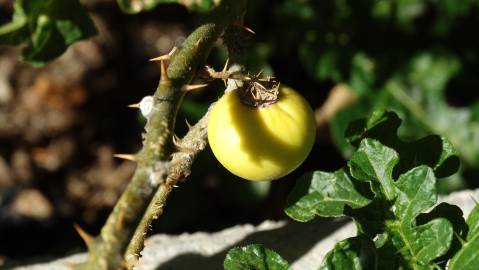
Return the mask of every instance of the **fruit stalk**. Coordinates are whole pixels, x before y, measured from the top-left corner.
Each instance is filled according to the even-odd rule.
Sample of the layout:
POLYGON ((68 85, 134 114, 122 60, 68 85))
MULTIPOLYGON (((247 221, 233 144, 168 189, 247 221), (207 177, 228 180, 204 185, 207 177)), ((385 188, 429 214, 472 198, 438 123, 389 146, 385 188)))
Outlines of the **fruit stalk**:
MULTIPOLYGON (((177 111, 184 95, 183 88, 192 80, 198 68, 206 59, 214 43, 224 31, 227 26, 242 17, 246 7, 246 0, 223 0, 205 19, 203 23, 185 40, 171 57, 171 61, 166 73, 162 78, 154 95, 155 104, 145 128, 146 132, 143 147, 137 155, 138 165, 131 181, 115 206, 100 234, 89 247, 89 255, 85 263, 77 265, 77 269, 115 270, 126 266, 124 255, 138 227, 144 219, 148 220, 152 218, 145 216, 148 206, 152 203, 157 203, 162 206, 173 186, 166 179, 172 167, 170 158, 175 151, 173 136, 177 111), (159 202, 152 202, 153 196, 160 191, 159 202)), ((136 241, 144 241, 141 237, 136 241)))

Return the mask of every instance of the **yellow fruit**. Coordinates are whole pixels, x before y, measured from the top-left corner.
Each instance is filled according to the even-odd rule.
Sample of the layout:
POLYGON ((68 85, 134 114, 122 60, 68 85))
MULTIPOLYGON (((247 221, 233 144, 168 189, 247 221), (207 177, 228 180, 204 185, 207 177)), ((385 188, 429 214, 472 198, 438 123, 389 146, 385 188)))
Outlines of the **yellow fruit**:
POLYGON ((293 89, 280 85, 278 98, 275 103, 266 106, 262 108, 257 108, 243 104, 238 90, 227 93, 218 101, 210 113, 208 123, 208 140, 214 155, 224 167, 237 176, 250 180, 274 180, 286 175, 298 167, 306 158, 313 146, 316 132, 313 112, 307 101, 293 89))

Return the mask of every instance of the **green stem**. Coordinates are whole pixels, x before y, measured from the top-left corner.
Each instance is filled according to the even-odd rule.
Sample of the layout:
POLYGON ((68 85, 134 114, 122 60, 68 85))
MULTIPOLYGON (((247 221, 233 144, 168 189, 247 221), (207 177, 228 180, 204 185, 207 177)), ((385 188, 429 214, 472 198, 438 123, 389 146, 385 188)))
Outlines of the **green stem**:
POLYGON ((125 266, 123 257, 132 238, 157 190, 162 190, 162 201, 165 201, 172 188, 166 180, 170 167, 169 159, 175 149, 172 140, 174 130, 176 115, 184 94, 183 87, 191 81, 200 65, 205 61, 214 43, 220 36, 229 24, 239 19, 244 13, 246 6, 246 0, 223 0, 219 6, 212 10, 205 20, 181 45, 173 56, 167 71, 167 76, 163 77, 154 95, 155 103, 153 110, 149 116, 147 124, 145 128, 146 134, 142 149, 138 155, 138 165, 131 181, 115 206, 100 234, 89 247, 89 255, 85 263, 77 267, 81 269, 116 270, 125 266))

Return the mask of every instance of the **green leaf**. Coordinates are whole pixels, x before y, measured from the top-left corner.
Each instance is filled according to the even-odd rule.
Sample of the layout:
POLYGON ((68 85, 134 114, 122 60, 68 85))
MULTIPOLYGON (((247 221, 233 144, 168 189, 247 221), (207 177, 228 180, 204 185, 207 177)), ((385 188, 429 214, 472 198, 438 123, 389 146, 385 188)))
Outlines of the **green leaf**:
POLYGON ((479 263, 479 234, 476 234, 468 240, 450 261, 448 269, 451 270, 477 270, 479 263))
POLYGON ((346 136, 351 144, 357 146, 362 139, 367 138, 375 139, 398 152, 400 161, 393 173, 393 178, 419 165, 426 165, 432 167, 438 177, 446 177, 456 172, 459 168, 459 158, 457 152, 450 142, 445 138, 433 135, 424 137, 414 142, 404 142, 397 136, 397 131, 402 121, 395 112, 386 112, 382 110, 376 110, 367 121, 365 118, 352 121, 346 131, 346 136))
POLYGON ((438 218, 440 219, 435 219, 423 225, 415 227, 413 231, 405 236, 406 241, 405 243, 410 245, 410 251, 412 255, 411 263, 413 264, 418 262, 425 265, 430 264, 435 259, 445 254, 450 247, 453 233, 450 222, 446 219, 438 218))
POLYGON ((458 206, 452 205, 445 203, 441 203, 428 213, 420 214, 416 219, 417 224, 420 225, 425 224, 432 220, 439 218, 445 218, 452 224, 454 233, 456 237, 453 237, 452 241, 451 246, 447 253, 441 257, 436 260, 439 262, 444 262, 441 264, 445 264, 449 258, 451 258, 461 247, 461 242, 459 237, 465 237, 468 229, 466 228, 468 227, 464 219, 462 210, 458 206))
POLYGON ((377 141, 372 139, 363 139, 357 151, 353 155, 348 163, 353 177, 359 180, 366 181, 374 181, 380 184, 381 190, 388 200, 393 200, 396 194, 395 193, 394 182, 392 178, 392 173, 395 165, 398 163, 399 159, 398 155, 394 150, 383 145, 377 141))
MULTIPOLYGON (((379 269, 437 269, 444 266, 447 261, 461 246, 459 241, 453 238, 454 233, 463 238, 468 230, 460 208, 444 203, 440 204, 427 213, 423 213, 434 206, 437 200, 436 176, 451 173, 455 166, 447 163, 456 157, 454 148, 448 141, 436 136, 429 136, 412 143, 400 141, 396 133, 402 120, 394 113, 378 110, 368 119, 362 119, 352 123, 348 132, 351 143, 358 146, 348 163, 350 175, 345 168, 334 173, 317 172, 307 175, 299 181, 288 198, 287 214, 296 220, 305 221, 312 219, 315 215, 328 216, 348 215, 353 218, 357 226, 359 236, 377 240, 374 244, 377 256, 374 262, 367 262, 379 269), (352 204, 351 198, 365 198, 364 203, 352 204)), ((349 250, 351 243, 347 241, 339 245, 335 251, 330 253, 323 265, 327 269, 361 269, 345 250, 349 250)))
POLYGON ((391 234, 393 244, 401 253, 406 259, 406 261, 411 267, 418 263, 424 266, 430 264, 431 261, 446 253, 450 246, 452 238, 453 232, 451 224, 447 219, 441 218, 434 219, 423 225, 416 226, 416 217, 423 211, 431 207, 436 203, 437 197, 435 189, 435 180, 434 173, 431 168, 424 166, 420 166, 402 175, 398 180, 396 184, 398 191, 398 195, 395 201, 392 209, 396 217, 396 221, 387 221, 387 230, 391 234))
POLYGON ((449 270, 476 270, 479 263, 479 204, 473 208, 467 219, 468 230, 467 238, 465 243, 463 243, 462 247, 454 256, 449 263, 449 270))
POLYGON ((158 5, 162 4, 175 3, 184 5, 189 8, 194 10, 201 11, 206 11, 210 9, 215 6, 215 1, 213 0, 188 1, 184 0, 117 0, 117 2, 120 7, 124 12, 132 14, 151 10, 158 5))
POLYGON ((476 205, 471 212, 468 217, 466 222, 468 227, 467 241, 468 240, 469 240, 477 234, 479 234, 479 204, 476 204, 476 205))
POLYGON ((351 237, 336 244, 334 248, 326 254, 319 268, 321 270, 362 270, 377 269, 377 256, 374 244, 369 238, 362 236, 351 237))
POLYGON ((423 211, 433 206, 437 200, 437 195, 435 191, 435 179, 434 174, 431 169, 425 166, 421 166, 413 169, 405 174, 401 175, 396 184, 398 191, 398 196, 394 204, 395 208, 394 212, 397 218, 401 220, 401 225, 409 225, 405 223, 412 223, 412 220, 423 211))
POLYGON ((359 192, 360 188, 354 185, 351 178, 348 174, 346 170, 342 169, 332 173, 317 171, 308 173, 299 179, 289 196, 285 213, 292 218, 298 221, 305 222, 313 219, 316 215, 325 216, 342 216, 346 206, 353 208, 353 209, 363 207, 372 201, 359 192))
POLYGON ((279 255, 275 252, 269 249, 267 249, 258 244, 248 245, 248 246, 232 248, 227 254, 224 263, 224 269, 229 270, 284 270, 289 269, 288 263, 279 255))
POLYGON ((79 40, 88 38, 96 34, 96 30, 93 23, 87 13, 86 9, 82 6, 78 0, 15 0, 14 7, 13 21, 0 27, 0 45, 14 45, 25 44, 26 46, 22 53, 22 59, 35 66, 41 66, 60 55, 73 43, 79 40))
POLYGON ((428 214, 419 214, 432 206, 436 203, 437 196, 435 188, 435 177, 431 168, 424 166, 420 166, 402 175, 394 185, 398 197, 389 202, 385 197, 376 197, 368 206, 358 209, 349 209, 344 213, 354 218, 360 234, 366 235, 372 239, 379 235, 377 245, 381 269, 394 265, 415 269, 427 269, 435 267, 434 261, 443 255, 445 260, 453 254, 448 252, 448 256, 444 256, 450 248, 454 229, 453 224, 457 227, 456 231, 460 233, 464 231, 464 221, 460 209, 446 204, 442 204, 435 208, 428 214))

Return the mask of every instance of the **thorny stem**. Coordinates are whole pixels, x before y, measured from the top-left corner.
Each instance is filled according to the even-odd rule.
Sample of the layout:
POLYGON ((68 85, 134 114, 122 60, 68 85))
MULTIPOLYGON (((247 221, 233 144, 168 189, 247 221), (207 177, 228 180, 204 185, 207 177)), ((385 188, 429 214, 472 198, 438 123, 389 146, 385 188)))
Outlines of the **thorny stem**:
POLYGON ((196 157, 207 145, 207 128, 208 114, 214 104, 213 103, 208 111, 197 124, 195 124, 177 145, 178 151, 172 155, 170 171, 165 184, 160 187, 154 196, 149 205, 142 220, 137 228, 125 254, 125 259, 127 263, 127 268, 132 269, 139 259, 141 250, 144 248, 144 243, 147 232, 151 223, 163 213, 163 207, 166 202, 167 196, 171 190, 178 183, 185 180, 191 174, 191 167, 196 157))
POLYGON ((167 76, 163 77, 154 95, 155 103, 152 113, 148 117, 148 121, 145 128, 146 134, 142 149, 138 154, 138 165, 131 181, 115 206, 100 234, 89 247, 89 255, 86 261, 77 268, 82 269, 114 270, 126 267, 123 257, 132 238, 155 194, 160 189, 159 201, 165 201, 172 187, 167 180, 167 176, 172 167, 169 160, 175 149, 172 139, 177 111, 184 94, 182 88, 191 81, 198 68, 206 59, 214 43, 224 31, 227 26, 240 18, 244 13, 246 6, 246 0, 223 0, 205 19, 203 23, 188 37, 173 55, 167 71, 167 76))
MULTIPOLYGON (((166 180, 166 184, 157 191, 150 203, 141 222, 137 228, 124 256, 127 268, 132 269, 137 263, 140 257, 140 253, 143 249, 146 236, 153 220, 157 219, 162 215, 167 196, 172 189, 176 184, 185 180, 191 174, 191 168, 196 157, 207 146, 207 129, 208 115, 214 104, 212 104, 207 112, 197 124, 193 126, 182 140, 178 142, 176 146, 179 151, 173 154, 171 162, 171 166, 169 174, 166 180)), ((227 70, 228 60, 223 71, 217 73, 214 69, 207 67, 203 70, 199 70, 199 75, 208 80, 215 79, 221 79, 225 81, 232 78, 235 79, 245 80, 241 63, 246 53, 246 48, 240 44, 246 44, 247 39, 251 39, 251 34, 245 33, 245 30, 237 25, 231 25, 226 30, 224 34, 224 39, 229 51, 229 55, 234 65, 239 65, 241 69, 233 72, 227 70), (237 50, 240 45, 242 50, 237 50)))

